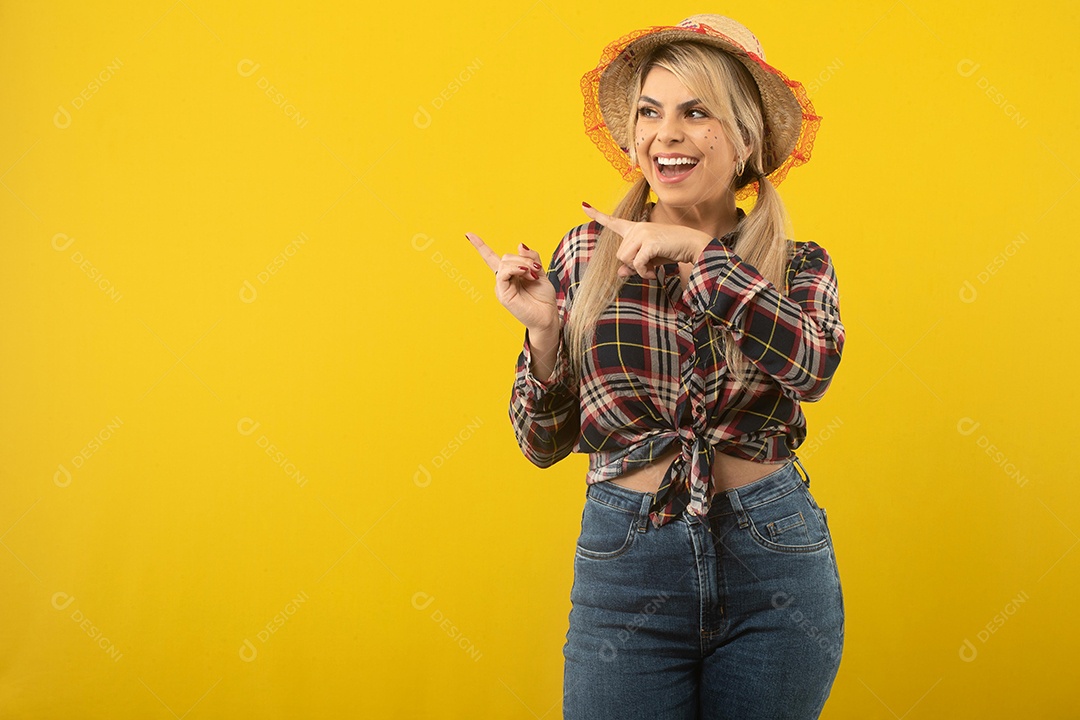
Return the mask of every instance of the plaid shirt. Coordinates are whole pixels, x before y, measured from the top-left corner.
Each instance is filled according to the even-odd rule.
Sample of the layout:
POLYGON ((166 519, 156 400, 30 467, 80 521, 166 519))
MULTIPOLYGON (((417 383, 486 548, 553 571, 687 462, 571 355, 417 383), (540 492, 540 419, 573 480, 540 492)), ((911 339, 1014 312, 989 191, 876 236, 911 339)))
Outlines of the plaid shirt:
POLYGON ((739 225, 721 239, 713 238, 696 262, 683 296, 679 294, 679 265, 675 262, 656 267, 657 279, 629 276, 616 299, 601 315, 577 385, 570 381, 565 327, 572 301, 603 226, 593 220, 569 230, 555 250, 547 274, 556 291, 561 328, 556 367, 550 380, 542 381, 532 374, 528 329, 519 358, 508 412, 522 453, 535 465, 545 469, 575 451, 590 455, 587 485, 607 480, 650 464, 677 442, 680 449, 661 483, 649 513, 656 528, 679 516, 685 508, 704 517, 710 504, 714 450, 756 462, 775 463, 789 459, 806 438, 806 423, 799 401, 817 401, 824 395, 839 364, 845 335, 840 317, 837 280, 827 251, 812 241, 796 242, 787 275, 791 295, 786 296, 731 250, 746 213, 737 207, 739 225), (722 334, 730 332, 752 364, 745 388, 734 389, 723 354, 722 334))

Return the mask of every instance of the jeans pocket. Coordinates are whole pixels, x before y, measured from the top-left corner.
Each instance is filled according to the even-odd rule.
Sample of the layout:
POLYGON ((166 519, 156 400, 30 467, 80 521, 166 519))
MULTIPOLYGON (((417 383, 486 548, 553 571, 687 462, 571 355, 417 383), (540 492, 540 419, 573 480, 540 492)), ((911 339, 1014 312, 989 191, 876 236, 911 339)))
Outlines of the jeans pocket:
POLYGON ((749 522, 747 530, 754 541, 762 547, 773 551, 791 553, 817 552, 830 544, 830 537, 823 515, 805 487, 800 485, 790 491, 759 504, 745 507, 749 522))
POLYGON ((581 531, 577 541, 576 550, 579 556, 597 560, 611 559, 620 556, 630 548, 637 533, 637 513, 621 507, 617 507, 587 494, 582 514, 581 531))

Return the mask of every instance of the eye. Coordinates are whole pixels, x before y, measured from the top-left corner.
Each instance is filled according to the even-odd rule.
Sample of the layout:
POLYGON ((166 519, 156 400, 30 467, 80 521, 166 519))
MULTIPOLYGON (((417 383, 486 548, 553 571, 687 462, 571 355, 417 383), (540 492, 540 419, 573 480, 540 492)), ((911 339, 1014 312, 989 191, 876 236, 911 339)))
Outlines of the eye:
MULTIPOLYGON (((637 111, 637 116, 652 117, 646 113, 654 112, 652 108, 647 106, 640 106, 637 111)), ((704 110, 700 108, 693 108, 687 111, 688 113, 700 113, 702 117, 709 117, 708 113, 704 110)))

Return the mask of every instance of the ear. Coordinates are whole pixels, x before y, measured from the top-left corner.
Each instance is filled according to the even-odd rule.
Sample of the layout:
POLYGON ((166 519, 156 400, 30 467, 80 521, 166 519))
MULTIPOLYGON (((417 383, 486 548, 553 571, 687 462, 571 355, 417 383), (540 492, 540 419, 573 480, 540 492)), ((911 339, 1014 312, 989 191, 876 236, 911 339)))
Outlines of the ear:
POLYGON ((736 120, 737 126, 738 127, 742 138, 743 146, 742 156, 749 156, 751 149, 751 140, 749 131, 742 123, 736 120))

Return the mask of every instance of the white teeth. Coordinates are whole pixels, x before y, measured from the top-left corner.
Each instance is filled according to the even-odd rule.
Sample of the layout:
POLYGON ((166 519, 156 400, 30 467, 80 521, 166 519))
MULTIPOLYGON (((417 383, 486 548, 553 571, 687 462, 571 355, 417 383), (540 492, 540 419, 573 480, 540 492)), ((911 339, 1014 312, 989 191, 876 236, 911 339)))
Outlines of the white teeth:
POLYGON ((663 157, 659 157, 655 160, 661 165, 697 164, 698 160, 688 157, 677 157, 671 158, 663 157))

